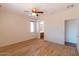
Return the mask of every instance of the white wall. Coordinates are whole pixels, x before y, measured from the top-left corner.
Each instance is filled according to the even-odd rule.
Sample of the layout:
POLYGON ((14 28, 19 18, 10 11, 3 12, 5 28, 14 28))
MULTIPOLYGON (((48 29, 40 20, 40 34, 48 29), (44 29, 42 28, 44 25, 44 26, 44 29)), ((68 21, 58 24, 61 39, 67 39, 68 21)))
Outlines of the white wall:
POLYGON ((46 14, 46 13, 38 19, 43 20, 44 20, 44 24, 45 28, 44 26, 45 36, 45 40, 46 40, 57 43, 62 44, 64 44, 65 38, 65 29, 64 25, 65 27, 64 22, 65 20, 74 19, 78 17, 79 17, 79 8, 75 7, 77 8, 73 7, 75 8, 67 9, 58 13, 52 14, 48 13, 50 14, 46 14))
POLYGON ((30 32, 30 23, 27 18, 26 16, 25 18, 25 16, 14 13, 8 12, 0 12, 0 47, 3 46, 15 43, 20 42, 25 40, 29 40, 30 39, 35 38, 35 34, 30 32))
POLYGON ((35 34, 36 32, 36 37, 39 38, 40 38, 40 21, 38 19, 36 22, 36 30, 35 34))
POLYGON ((77 49, 79 53, 79 19, 78 17, 77 24, 77 49))
POLYGON ((44 32, 44 21, 40 21, 40 32, 44 32))

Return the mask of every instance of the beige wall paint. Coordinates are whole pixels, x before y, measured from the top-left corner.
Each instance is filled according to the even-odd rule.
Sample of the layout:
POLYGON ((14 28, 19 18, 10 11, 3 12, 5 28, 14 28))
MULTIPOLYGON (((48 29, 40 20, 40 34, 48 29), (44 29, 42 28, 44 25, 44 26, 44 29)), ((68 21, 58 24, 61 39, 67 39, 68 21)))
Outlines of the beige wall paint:
POLYGON ((27 18, 27 17, 24 16, 19 14, 8 12, 0 12, 0 47, 3 46, 15 43, 26 40, 30 39, 35 38, 35 34, 30 32, 30 23, 27 18))

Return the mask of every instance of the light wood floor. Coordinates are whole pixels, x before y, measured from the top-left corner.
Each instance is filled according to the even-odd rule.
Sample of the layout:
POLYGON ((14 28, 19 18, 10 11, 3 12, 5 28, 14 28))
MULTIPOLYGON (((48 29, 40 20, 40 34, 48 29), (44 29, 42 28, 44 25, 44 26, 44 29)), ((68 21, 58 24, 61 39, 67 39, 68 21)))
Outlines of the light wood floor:
POLYGON ((77 56, 78 54, 75 48, 73 47, 62 45, 54 43, 53 43, 39 39, 33 39, 31 40, 30 40, 22 42, 15 44, 3 47, 0 47, 0 55, 3 56, 38 56, 36 55, 41 56, 77 56))

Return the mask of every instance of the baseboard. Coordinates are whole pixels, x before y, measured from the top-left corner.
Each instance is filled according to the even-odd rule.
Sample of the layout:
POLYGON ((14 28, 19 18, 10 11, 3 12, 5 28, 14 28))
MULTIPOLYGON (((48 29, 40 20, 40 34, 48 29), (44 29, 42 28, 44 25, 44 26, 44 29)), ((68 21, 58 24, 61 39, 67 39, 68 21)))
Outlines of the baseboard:
POLYGON ((67 42, 65 40, 65 45, 72 46, 72 47, 76 47, 76 44, 75 43, 67 42))
POLYGON ((5 48, 3 47, 11 46, 21 43, 26 41, 30 41, 38 38, 32 38, 30 39, 25 40, 18 42, 14 43, 2 46, 0 48, 5 48))

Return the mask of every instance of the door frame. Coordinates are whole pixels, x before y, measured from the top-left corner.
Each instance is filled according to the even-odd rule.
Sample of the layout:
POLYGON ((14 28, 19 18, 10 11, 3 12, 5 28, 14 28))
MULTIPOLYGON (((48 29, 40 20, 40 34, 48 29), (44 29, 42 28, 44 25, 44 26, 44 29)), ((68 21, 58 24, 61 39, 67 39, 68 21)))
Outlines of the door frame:
MULTIPOLYGON (((68 20, 64 20, 64 46, 67 42, 66 41, 66 21, 68 20)), ((77 20, 79 18, 70 18, 72 19, 67 19, 70 20, 77 20)), ((73 45, 76 45, 77 48, 77 43, 73 45)), ((67 43, 72 44, 74 43, 69 43, 69 42, 67 43)), ((77 39, 76 38, 76 40, 77 40, 77 39)))

